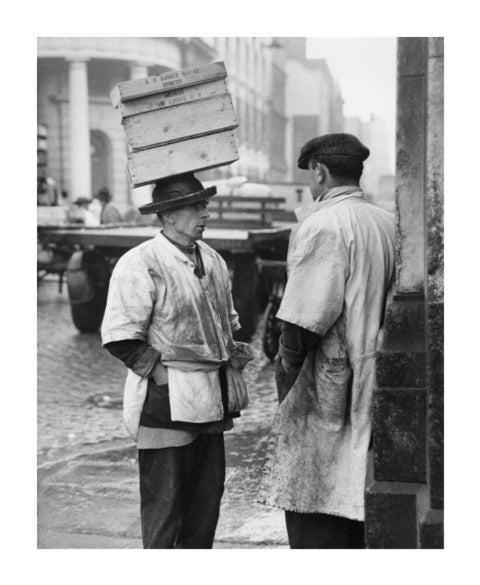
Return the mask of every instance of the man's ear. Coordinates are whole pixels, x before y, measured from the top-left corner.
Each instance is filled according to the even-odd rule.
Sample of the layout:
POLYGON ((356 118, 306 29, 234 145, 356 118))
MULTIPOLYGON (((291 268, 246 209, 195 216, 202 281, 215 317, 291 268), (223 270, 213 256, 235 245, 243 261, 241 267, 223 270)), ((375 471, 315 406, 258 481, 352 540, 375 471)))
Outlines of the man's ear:
POLYGON ((313 168, 314 170, 314 175, 315 179, 318 184, 322 184, 326 179, 328 175, 328 171, 327 167, 323 164, 319 162, 316 162, 313 168))
POLYGON ((175 210, 171 211, 167 211, 163 213, 163 217, 165 222, 171 225, 174 225, 176 222, 176 215, 175 210))

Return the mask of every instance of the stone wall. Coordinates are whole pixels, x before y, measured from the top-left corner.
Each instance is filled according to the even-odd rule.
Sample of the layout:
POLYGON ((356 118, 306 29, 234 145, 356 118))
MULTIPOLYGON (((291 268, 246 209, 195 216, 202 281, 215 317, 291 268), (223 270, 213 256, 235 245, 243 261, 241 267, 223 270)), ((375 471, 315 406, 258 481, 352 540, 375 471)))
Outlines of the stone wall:
POLYGON ((443 548, 443 38, 400 38, 398 42, 397 93, 396 244, 396 273, 394 299, 386 314, 384 342, 377 359, 377 386, 374 396, 373 428, 374 444, 366 490, 366 540, 368 548, 443 548))

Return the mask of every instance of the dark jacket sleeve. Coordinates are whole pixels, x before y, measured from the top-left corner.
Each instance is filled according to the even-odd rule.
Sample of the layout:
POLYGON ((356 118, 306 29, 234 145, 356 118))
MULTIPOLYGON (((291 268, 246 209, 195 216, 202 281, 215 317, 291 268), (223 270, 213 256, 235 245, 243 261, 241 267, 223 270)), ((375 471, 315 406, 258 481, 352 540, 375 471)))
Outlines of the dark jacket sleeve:
POLYGON ((130 369, 142 377, 146 377, 150 374, 156 363, 160 359, 161 355, 156 349, 146 342, 135 339, 128 339, 107 343, 104 347, 115 357, 119 359, 130 369))
POLYGON ((293 365, 301 365, 303 362, 308 351, 314 347, 321 340, 321 336, 297 325, 283 321, 279 352, 281 357, 286 361, 293 365))

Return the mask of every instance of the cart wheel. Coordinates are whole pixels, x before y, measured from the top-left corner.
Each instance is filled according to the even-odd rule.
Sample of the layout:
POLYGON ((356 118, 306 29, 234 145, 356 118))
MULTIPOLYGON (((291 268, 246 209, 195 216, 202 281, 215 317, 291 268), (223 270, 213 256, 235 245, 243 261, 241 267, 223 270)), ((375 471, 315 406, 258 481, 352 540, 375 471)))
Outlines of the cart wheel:
POLYGON ((75 252, 69 260, 67 271, 67 283, 72 319, 75 326, 81 333, 92 333, 98 331, 101 325, 105 309, 108 291, 109 271, 108 265, 104 258, 93 252, 75 252))
POLYGON ((273 361, 278 353, 279 347, 279 340, 281 333, 281 323, 276 317, 278 309, 278 304, 272 301, 268 303, 265 313, 265 318, 264 331, 262 340, 263 350, 266 356, 273 361))

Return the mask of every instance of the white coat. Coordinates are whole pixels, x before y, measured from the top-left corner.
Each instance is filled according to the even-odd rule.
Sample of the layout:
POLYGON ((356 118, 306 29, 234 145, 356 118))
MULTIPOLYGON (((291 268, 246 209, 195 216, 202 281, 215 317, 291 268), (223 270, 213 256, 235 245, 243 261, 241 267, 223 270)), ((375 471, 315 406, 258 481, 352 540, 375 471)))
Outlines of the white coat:
MULTIPOLYGON (((115 267, 110 281, 108 299, 102 326, 102 344, 125 339, 138 339, 147 342, 160 352, 162 363, 169 366, 169 382, 184 390, 180 399, 171 400, 172 419, 188 422, 208 422, 221 419, 224 415, 217 372, 220 365, 227 363, 237 349, 231 333, 241 327, 233 303, 228 269, 222 257, 204 242, 198 241, 206 275, 200 280, 194 273, 195 265, 160 232, 156 237, 130 250, 120 258, 115 267), (189 365, 196 364, 192 369, 189 365)), ((147 381, 129 369, 124 390, 124 421, 131 436, 137 438, 141 414, 147 391, 147 381)))
POLYGON ((329 191, 323 200, 300 210, 298 214, 303 220, 291 242, 288 259, 288 281, 277 317, 321 335, 321 343, 308 353, 295 383, 279 407, 274 420, 270 441, 271 452, 265 469, 260 502, 287 510, 306 513, 325 513, 360 520, 364 520, 364 492, 368 449, 371 433, 372 396, 375 376, 375 358, 388 290, 394 272, 394 220, 390 213, 368 203, 359 189, 337 188, 329 191))

